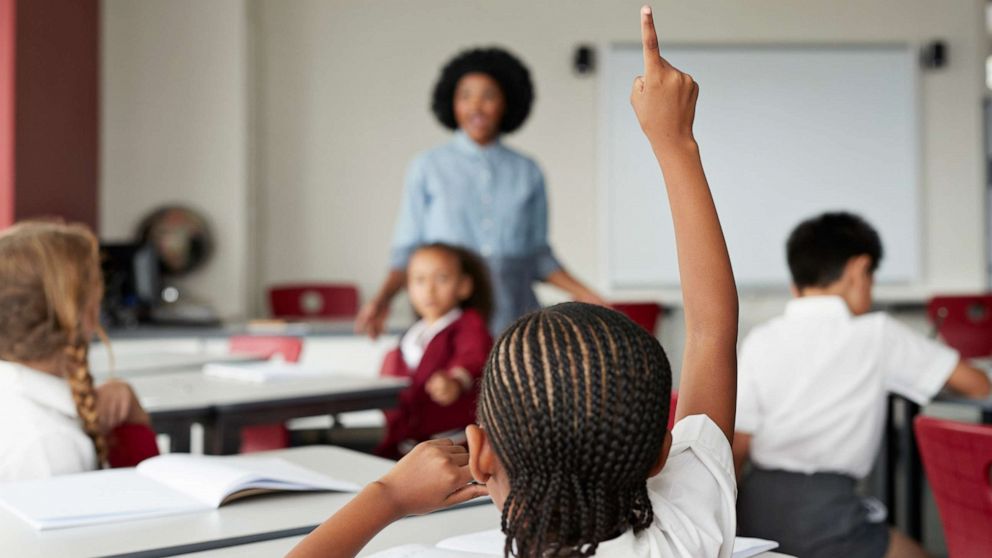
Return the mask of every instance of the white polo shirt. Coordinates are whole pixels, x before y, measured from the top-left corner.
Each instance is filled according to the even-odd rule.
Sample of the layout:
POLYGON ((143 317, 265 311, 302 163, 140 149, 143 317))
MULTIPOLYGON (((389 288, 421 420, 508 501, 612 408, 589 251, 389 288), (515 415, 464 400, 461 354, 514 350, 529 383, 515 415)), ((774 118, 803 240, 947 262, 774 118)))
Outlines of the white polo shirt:
POLYGON ((0 482, 42 478, 57 475, 87 471, 96 468, 96 455, 92 441, 84 432, 73 401, 68 383, 62 378, 6 361, 0 361, 0 482))
MULTIPOLYGON (((602 542, 598 546, 595 556, 633 558, 728 558, 732 557, 736 526, 736 484, 730 443, 718 427, 706 415, 694 415, 679 421, 672 431, 673 442, 667 463, 659 474, 647 480, 647 487, 654 514, 653 523, 636 535, 631 529, 616 538, 602 542)), ((414 556, 455 558, 459 557, 502 556, 503 539, 498 536, 490 540, 478 540, 473 552, 433 549, 420 546, 404 546, 375 554, 374 558, 410 558, 414 556)))
POLYGON ((924 405, 942 388, 960 360, 957 352, 912 330, 882 312, 853 316, 842 298, 833 296, 795 298, 789 302, 783 315, 753 330, 740 349, 736 430, 751 434, 750 458, 758 467, 804 473, 825 472, 841 473, 860 479, 869 473, 878 450, 884 426, 887 394, 893 392, 924 405))
POLYGON ((461 308, 456 307, 449 311, 434 322, 429 324, 425 319, 418 320, 403 336, 400 343, 401 354, 405 363, 412 373, 418 367, 427 347, 435 336, 459 319, 463 312, 461 308))
POLYGON ((675 425, 672 432, 673 441, 668 460, 660 473, 648 480, 648 490, 654 514, 652 525, 636 534, 629 530, 619 537, 600 543, 595 555, 607 557, 670 558, 694 558, 701 557, 728 558, 732 557, 736 528, 736 504, 737 488, 731 448, 725 435, 707 415, 694 415, 684 418, 675 425))

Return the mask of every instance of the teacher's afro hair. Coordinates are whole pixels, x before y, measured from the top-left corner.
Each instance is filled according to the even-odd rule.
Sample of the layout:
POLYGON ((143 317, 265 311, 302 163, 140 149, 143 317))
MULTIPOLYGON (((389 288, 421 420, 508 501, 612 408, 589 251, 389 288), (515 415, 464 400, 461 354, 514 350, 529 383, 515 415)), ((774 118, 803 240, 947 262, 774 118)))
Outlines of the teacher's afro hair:
POLYGON ((529 71, 520 60, 505 50, 498 48, 477 48, 461 52, 444 67, 434 88, 432 104, 432 111, 442 125, 452 130, 458 129, 454 113, 454 96, 456 87, 460 79, 468 73, 482 73, 492 77, 499 85, 506 100, 506 108, 500 124, 500 131, 506 133, 515 131, 523 124, 529 114, 534 97, 534 91, 529 71))

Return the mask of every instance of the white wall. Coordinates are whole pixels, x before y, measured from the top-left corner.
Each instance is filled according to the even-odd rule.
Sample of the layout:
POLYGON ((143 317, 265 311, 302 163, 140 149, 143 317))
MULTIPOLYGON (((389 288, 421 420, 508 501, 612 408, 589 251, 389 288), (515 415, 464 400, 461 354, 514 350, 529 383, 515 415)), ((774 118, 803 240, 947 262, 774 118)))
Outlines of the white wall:
MULTIPOLYGON (((638 41, 638 0, 473 1, 300 0, 146 1, 106 0, 104 4, 104 135, 102 212, 105 234, 128 234, 139 216, 157 202, 187 198, 210 214, 220 232, 223 249, 208 271, 188 284, 216 300, 228 315, 242 312, 250 295, 252 312, 262 312, 260 289, 276 281, 306 279, 355 281, 368 296, 382 277, 406 165, 413 155, 448 138, 429 113, 429 92, 441 64, 462 47, 496 43, 514 49, 531 67, 539 95, 530 122, 506 142, 536 156, 547 176, 551 206, 551 240, 565 264, 595 285, 605 284, 599 247, 597 141, 599 76, 573 76, 569 63, 575 45, 638 41), (257 226, 244 230, 250 218, 257 218, 257 226)), ((910 292, 918 297, 936 289, 984 289, 984 200, 981 122, 984 58, 987 51, 982 0, 835 0, 827 3, 788 0, 654 1, 661 39, 682 43, 836 43, 948 41, 950 65, 922 77, 924 281, 910 292)), ((613 293, 612 295, 677 297, 677 293, 613 293)))
POLYGON ((225 318, 244 317, 247 300, 248 277, 247 52, 247 18, 244 0, 140 0, 104 0, 102 28, 102 106, 100 233, 103 238, 122 240, 131 239, 140 220, 159 204, 179 202, 204 212, 213 227, 218 249, 209 266, 180 282, 188 295, 209 301, 225 318))

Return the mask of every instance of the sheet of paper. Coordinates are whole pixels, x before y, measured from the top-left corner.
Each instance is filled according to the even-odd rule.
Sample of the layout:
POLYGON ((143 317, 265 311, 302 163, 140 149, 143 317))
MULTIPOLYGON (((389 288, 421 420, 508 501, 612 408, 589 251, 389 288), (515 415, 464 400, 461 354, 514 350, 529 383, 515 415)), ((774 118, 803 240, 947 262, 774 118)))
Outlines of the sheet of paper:
POLYGON ((734 545, 733 558, 749 558, 774 549, 780 545, 777 542, 756 538, 736 537, 734 545))
POLYGON ((420 545, 404 545, 373 554, 370 558, 466 558, 491 556, 487 554, 479 554, 447 549, 436 547, 431 547, 420 545))
POLYGON ((249 363, 208 363, 203 366, 203 373, 208 376, 226 379, 237 380, 255 383, 266 383, 322 377, 334 373, 329 369, 323 368, 305 367, 298 364, 281 362, 277 360, 249 363))

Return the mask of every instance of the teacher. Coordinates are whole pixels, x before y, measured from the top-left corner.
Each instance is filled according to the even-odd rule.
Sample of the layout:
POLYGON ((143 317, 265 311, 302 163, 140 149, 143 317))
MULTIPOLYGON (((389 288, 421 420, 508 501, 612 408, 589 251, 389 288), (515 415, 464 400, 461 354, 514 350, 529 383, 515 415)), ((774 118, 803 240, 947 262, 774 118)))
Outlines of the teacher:
POLYGON ((518 317, 539 307, 532 283, 541 280, 564 290, 575 300, 603 305, 603 299, 564 270, 547 241, 547 201, 543 173, 531 158, 502 144, 501 135, 517 130, 527 118, 535 95, 528 70, 516 57, 499 48, 462 51, 443 68, 433 91, 432 111, 442 125, 454 131, 453 139, 416 157, 408 169, 402 203, 392 243, 389 273, 378 292, 359 312, 355 331, 375 337, 383 330, 391 300, 405 284, 405 270, 410 255, 422 243, 443 242, 470 248, 485 258, 493 280, 495 308, 489 328, 497 334, 518 317))

